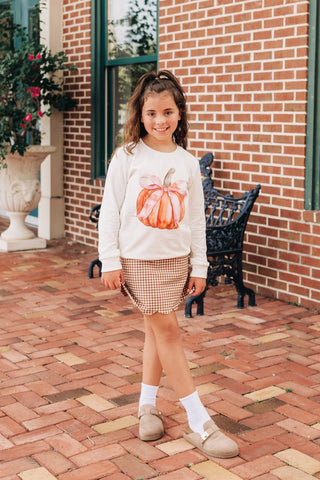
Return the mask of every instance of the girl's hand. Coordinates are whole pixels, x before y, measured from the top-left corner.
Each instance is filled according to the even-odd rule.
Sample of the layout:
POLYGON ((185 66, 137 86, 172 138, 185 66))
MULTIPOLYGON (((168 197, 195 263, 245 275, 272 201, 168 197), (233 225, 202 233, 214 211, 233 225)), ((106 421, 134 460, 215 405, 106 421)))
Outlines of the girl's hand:
POLYGON ((188 294, 190 294, 194 296, 201 294, 205 289, 206 285, 206 280, 205 278, 195 277, 190 277, 188 285, 188 294))
POLYGON ((107 289, 114 290, 120 288, 124 281, 123 271, 121 270, 116 270, 114 271, 106 272, 102 272, 101 278, 101 282, 107 289))

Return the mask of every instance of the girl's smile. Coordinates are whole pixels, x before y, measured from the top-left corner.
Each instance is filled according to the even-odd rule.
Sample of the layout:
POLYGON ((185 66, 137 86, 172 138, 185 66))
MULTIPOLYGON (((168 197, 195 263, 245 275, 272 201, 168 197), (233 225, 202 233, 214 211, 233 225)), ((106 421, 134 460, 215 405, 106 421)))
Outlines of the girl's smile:
POLYGON ((175 150, 176 146, 173 140, 173 135, 181 118, 179 109, 172 95, 169 92, 165 91, 159 94, 155 93, 150 94, 146 99, 142 108, 141 121, 144 125, 147 134, 143 139, 147 145, 156 150, 169 152, 175 150))

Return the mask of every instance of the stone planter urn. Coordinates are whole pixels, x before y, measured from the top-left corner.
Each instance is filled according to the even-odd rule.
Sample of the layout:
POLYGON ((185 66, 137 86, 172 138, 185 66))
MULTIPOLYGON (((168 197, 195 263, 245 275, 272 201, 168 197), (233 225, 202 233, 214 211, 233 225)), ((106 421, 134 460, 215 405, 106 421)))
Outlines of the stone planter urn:
POLYGON ((25 223, 25 219, 30 212, 38 206, 41 196, 41 187, 39 179, 39 174, 40 166, 47 156, 57 149, 52 146, 29 146, 23 157, 16 152, 14 154, 8 153, 5 159, 6 168, 0 168, 0 208, 6 212, 10 220, 10 226, 0 235, 0 250, 7 251, 38 249, 46 247, 46 240, 38 237, 29 229, 25 223))

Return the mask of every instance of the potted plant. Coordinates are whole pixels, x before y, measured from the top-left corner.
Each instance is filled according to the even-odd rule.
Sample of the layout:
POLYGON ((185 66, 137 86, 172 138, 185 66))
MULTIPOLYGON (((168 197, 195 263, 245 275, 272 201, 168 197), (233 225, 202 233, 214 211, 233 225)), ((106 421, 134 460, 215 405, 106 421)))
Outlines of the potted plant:
MULTIPOLYGON (((67 58, 63 52, 52 54, 50 50, 38 41, 39 34, 30 36, 22 26, 14 22, 11 12, 8 8, 3 8, 0 15, 0 38, 2 39, 0 47, 0 208, 7 211, 10 221, 10 226, 0 237, 5 240, 28 239, 34 237, 34 233, 25 226, 25 216, 37 206, 41 195, 39 179, 39 166, 49 153, 53 152, 56 148, 49 146, 41 146, 41 121, 44 116, 50 116, 55 108, 60 111, 68 110, 75 107, 75 101, 63 91, 63 72, 67 70, 71 71, 76 69, 75 65, 67 66, 67 58)), ((41 9, 37 7, 38 15, 41 9)))

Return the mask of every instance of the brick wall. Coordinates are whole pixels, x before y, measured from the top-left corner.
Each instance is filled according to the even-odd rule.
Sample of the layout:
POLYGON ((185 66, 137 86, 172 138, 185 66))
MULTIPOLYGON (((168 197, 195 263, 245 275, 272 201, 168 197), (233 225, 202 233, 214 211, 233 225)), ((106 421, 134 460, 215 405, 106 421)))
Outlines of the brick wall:
POLYGON ((76 109, 65 114, 64 127, 64 149, 65 153, 64 160, 65 216, 66 235, 76 241, 89 245, 96 245, 97 233, 93 224, 88 219, 88 214, 91 207, 101 201, 103 189, 99 180, 91 181, 90 163, 91 159, 91 0, 63 0, 63 48, 67 55, 70 62, 77 66, 78 71, 69 73, 66 78, 66 90, 76 98, 78 104, 76 109))
MULTIPOLYGON (((223 191, 238 195, 260 183, 262 190, 247 227, 244 268, 246 281, 259 293, 318 309, 320 297, 320 248, 316 247, 320 233, 319 212, 304 212, 305 143, 307 75, 308 17, 309 2, 305 0, 160 0, 159 25, 160 68, 169 68, 180 78, 188 97, 191 128, 188 149, 198 157, 209 150, 215 154, 214 169, 215 185, 223 191)), ((67 235, 84 243, 95 244, 96 232, 86 218, 91 205, 101 200, 102 189, 99 181, 90 182, 90 0, 64 0, 64 47, 80 71, 69 79, 68 88, 74 91, 79 100, 78 111, 66 114, 65 161, 66 225, 67 235)))
POLYGON ((214 0, 193 1, 175 0, 160 0, 160 67, 171 69, 180 77, 188 95, 191 125, 189 149, 199 157, 205 152, 211 151, 215 154, 214 177, 216 186, 226 192, 238 194, 261 183, 262 191, 247 228, 245 261, 246 281, 261 294, 274 295, 283 300, 318 308, 320 297, 320 249, 315 247, 320 230, 319 219, 313 219, 313 212, 304 212, 305 140, 306 117, 308 23, 309 2, 301 0, 214 0))

